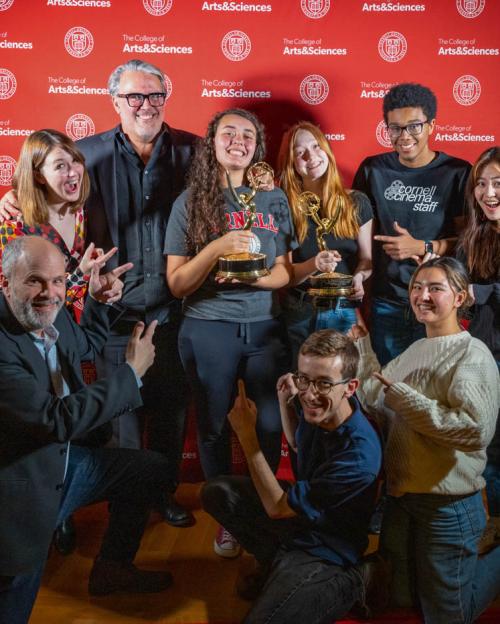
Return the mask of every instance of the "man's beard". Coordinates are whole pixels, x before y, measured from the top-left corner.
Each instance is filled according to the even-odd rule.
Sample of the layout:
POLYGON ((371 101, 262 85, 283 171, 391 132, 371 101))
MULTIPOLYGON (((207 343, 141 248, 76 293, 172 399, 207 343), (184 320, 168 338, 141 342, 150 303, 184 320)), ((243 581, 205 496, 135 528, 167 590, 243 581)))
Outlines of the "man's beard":
POLYGON ((34 309, 31 301, 21 301, 11 298, 9 302, 13 313, 21 325, 28 331, 35 331, 47 328, 53 324, 60 310, 64 306, 64 301, 58 297, 53 297, 42 302, 49 305, 58 305, 55 310, 48 312, 39 311, 34 309))

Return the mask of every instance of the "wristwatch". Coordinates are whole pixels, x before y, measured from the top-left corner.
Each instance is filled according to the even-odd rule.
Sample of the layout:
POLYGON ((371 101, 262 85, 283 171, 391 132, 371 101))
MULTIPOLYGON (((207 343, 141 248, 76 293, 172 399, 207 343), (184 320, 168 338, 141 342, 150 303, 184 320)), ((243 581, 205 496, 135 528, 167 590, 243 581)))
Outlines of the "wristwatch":
POLYGON ((431 241, 424 241, 425 254, 430 253, 434 253, 433 244, 433 242, 431 241))

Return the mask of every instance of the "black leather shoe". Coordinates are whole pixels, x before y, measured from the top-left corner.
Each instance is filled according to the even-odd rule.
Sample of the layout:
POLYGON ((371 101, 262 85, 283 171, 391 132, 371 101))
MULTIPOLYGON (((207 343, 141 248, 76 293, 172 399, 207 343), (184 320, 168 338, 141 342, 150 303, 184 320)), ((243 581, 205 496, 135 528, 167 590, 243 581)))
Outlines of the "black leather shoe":
POLYGON ((167 496, 159 511, 162 516, 167 523, 175 527, 189 527, 195 525, 195 519, 192 513, 188 510, 180 506, 175 500, 173 496, 167 496))
POLYGON ((59 553, 66 556, 74 552, 76 545, 76 531, 72 516, 67 517, 56 529, 53 536, 53 542, 54 546, 59 553))
POLYGON ((94 562, 90 575, 88 589, 91 596, 104 596, 118 591, 130 593, 153 593, 162 591, 171 586, 173 581, 172 576, 168 571, 147 571, 136 568, 132 563, 122 562, 118 562, 97 558, 94 562))
POLYGON ((267 563, 265 564, 257 564, 254 571, 244 576, 241 576, 237 579, 236 588, 237 595, 247 601, 254 601, 260 594, 271 572, 271 563, 267 563))

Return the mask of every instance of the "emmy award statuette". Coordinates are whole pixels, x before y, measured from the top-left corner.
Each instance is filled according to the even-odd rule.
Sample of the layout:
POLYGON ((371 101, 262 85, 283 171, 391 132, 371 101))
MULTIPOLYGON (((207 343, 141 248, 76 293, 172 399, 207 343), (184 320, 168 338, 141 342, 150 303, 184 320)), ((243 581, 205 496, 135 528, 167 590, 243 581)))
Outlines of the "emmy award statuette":
MULTIPOLYGON (((266 265, 266 255, 260 252, 260 239, 253 233, 251 250, 247 252, 223 255, 219 258, 217 278, 236 279, 243 282, 251 282, 270 273, 266 265)), ((238 194, 232 185, 228 173, 226 173, 228 186, 235 200, 247 216, 242 230, 250 230, 256 218, 256 206, 253 200, 260 189, 274 180, 274 171, 266 162, 257 162, 248 169, 246 176, 251 189, 251 193, 242 193, 238 194)))
MULTIPOLYGON (((328 272, 311 276, 309 279, 311 286, 306 292, 313 298, 313 304, 317 306, 321 305, 322 300, 330 301, 339 297, 351 295, 353 291, 352 284, 352 276, 345 274, 334 272, 328 272)), ((336 222, 340 211, 340 205, 333 217, 327 217, 321 218, 319 215, 321 204, 320 198, 316 194, 309 191, 305 191, 298 196, 298 206, 300 211, 312 219, 316 225, 316 238, 319 251, 329 251, 325 241, 325 236, 333 231, 336 222)))

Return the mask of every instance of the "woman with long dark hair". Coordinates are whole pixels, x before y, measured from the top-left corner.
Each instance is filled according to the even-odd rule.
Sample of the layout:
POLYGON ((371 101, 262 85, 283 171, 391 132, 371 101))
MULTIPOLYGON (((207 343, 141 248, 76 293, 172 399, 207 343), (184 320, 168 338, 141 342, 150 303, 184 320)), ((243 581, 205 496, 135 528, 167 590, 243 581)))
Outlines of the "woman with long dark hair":
POLYGON ((410 303, 417 320, 425 326, 426 338, 420 339, 381 369, 365 330, 356 325, 352 329, 360 355, 358 396, 363 406, 377 416, 385 442, 385 469, 388 494, 380 538, 381 552, 392 564, 391 596, 394 606, 420 605, 426 622, 438 623, 453 622, 472 623, 496 596, 500 588, 500 546, 483 557, 478 557, 478 543, 486 522, 481 492, 485 482, 482 475, 486 462, 486 448, 493 436, 500 399, 499 373, 491 353, 484 343, 463 330, 459 321, 459 313, 471 304, 467 272, 456 258, 442 257, 421 264, 412 276, 409 286, 410 303))
POLYGON ((355 309, 364 295, 363 283, 371 275, 372 208, 366 195, 358 191, 349 191, 343 186, 333 153, 325 136, 319 128, 310 122, 299 122, 287 131, 282 140, 279 156, 280 185, 287 195, 299 244, 292 254, 294 275, 284 302, 284 313, 295 362, 300 346, 310 333, 320 329, 331 328, 346 333, 356 321, 355 309), (315 308, 307 294, 308 278, 318 272, 336 271, 353 275, 354 294, 349 297, 340 297, 329 304, 325 299, 315 308), (333 230, 323 238, 331 251, 321 251, 318 247, 316 236, 317 223, 300 209, 299 195, 305 191, 313 192, 320 198, 321 204, 317 218, 330 221, 333 230))
MULTIPOLYGON (((249 396, 257 403, 259 414, 257 429, 261 446, 272 469, 277 470, 281 449, 281 431, 280 414, 275 392, 275 381, 286 369, 286 355, 281 325, 278 320, 279 308, 275 291, 289 283, 291 270, 288 253, 294 248, 293 228, 285 195, 280 189, 256 193, 256 218, 250 231, 241 229, 246 215, 235 199, 229 185, 239 194, 250 192, 244 181, 248 167, 265 157, 264 127, 254 114, 242 109, 231 109, 214 115, 196 152, 186 191, 175 201, 168 225, 164 252, 167 256, 167 280, 172 293, 183 300, 184 317, 179 338, 180 354, 194 393, 197 412, 198 434, 201 464, 206 478, 231 473, 231 461, 227 417, 235 396, 237 378, 243 378, 249 396), (261 253, 266 254, 270 274, 248 283, 216 278, 218 258, 224 255, 253 251, 260 246, 261 253)), ((218 533, 214 546, 217 553, 226 557, 237 556, 240 547, 222 527, 218 533)))
MULTIPOLYGON (((468 270, 472 284, 471 293, 474 299, 474 304, 468 330, 472 335, 482 340, 491 350, 499 368, 500 366, 500 147, 496 146, 483 151, 473 166, 466 188, 466 197, 468 212, 466 225, 460 237, 457 249, 457 257, 463 261, 468 270)), ((485 549, 494 543, 500 543, 500 422, 498 421, 494 438, 487 450, 488 461, 484 475, 486 482, 486 491, 490 517, 480 546, 485 549)))

